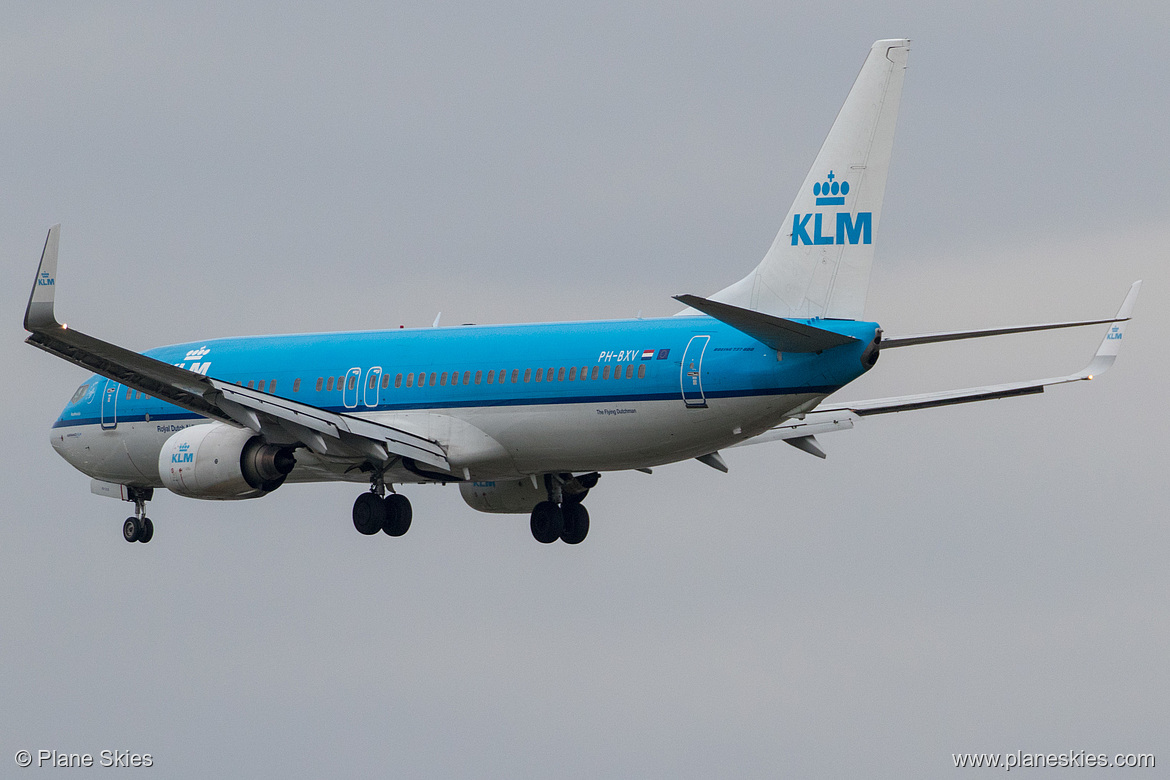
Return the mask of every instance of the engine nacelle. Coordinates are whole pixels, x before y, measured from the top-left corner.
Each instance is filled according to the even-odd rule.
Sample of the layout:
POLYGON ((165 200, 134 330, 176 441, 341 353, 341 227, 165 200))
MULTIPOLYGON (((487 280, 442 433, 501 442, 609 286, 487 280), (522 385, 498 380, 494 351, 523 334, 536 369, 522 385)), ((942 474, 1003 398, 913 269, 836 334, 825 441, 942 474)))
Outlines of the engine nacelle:
POLYGON ((173 492, 186 497, 219 500, 234 500, 258 497, 274 490, 282 484, 296 463, 292 447, 267 444, 251 430, 218 423, 191 426, 173 434, 163 445, 159 458, 159 473, 164 486, 173 492))
POLYGON ((530 513, 537 503, 547 500, 547 491, 543 488, 534 488, 530 479, 517 480, 472 482, 459 483, 460 494, 466 503, 477 511, 491 513, 524 514, 530 513))

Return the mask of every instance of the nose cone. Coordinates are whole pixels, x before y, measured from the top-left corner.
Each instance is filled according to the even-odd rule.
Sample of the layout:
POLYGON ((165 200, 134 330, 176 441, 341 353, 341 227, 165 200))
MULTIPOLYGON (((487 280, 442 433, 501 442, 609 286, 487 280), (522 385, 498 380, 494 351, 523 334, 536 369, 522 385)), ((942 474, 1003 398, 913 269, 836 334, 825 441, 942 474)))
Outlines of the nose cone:
POLYGON ((68 461, 69 459, 66 454, 66 450, 64 444, 64 436, 63 429, 59 428, 53 428, 50 432, 50 443, 53 448, 60 456, 68 461))

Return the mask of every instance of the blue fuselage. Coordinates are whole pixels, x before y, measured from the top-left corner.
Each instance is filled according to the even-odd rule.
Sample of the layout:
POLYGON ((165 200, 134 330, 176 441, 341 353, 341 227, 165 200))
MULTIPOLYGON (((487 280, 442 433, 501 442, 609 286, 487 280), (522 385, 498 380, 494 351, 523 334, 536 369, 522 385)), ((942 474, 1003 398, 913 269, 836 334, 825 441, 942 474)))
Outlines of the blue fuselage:
MULTIPOLYGON (((695 457, 758 434, 849 383, 867 369, 861 357, 877 331, 876 323, 809 319, 808 324, 857 338, 857 342, 818 353, 778 353, 748 335, 707 316, 651 319, 241 337, 160 347, 145 354, 208 376, 335 412, 365 415, 437 437, 442 426, 448 438, 481 433, 500 447, 468 446, 466 458, 452 452, 452 462, 486 478, 555 470, 606 470, 641 467, 695 457)), ((157 468, 151 465, 166 437, 183 426, 207 422, 202 417, 95 375, 80 388, 54 425, 53 444, 70 462, 95 478, 147 485, 157 484, 157 468)), ((308 464, 294 480, 343 478, 308 464)))

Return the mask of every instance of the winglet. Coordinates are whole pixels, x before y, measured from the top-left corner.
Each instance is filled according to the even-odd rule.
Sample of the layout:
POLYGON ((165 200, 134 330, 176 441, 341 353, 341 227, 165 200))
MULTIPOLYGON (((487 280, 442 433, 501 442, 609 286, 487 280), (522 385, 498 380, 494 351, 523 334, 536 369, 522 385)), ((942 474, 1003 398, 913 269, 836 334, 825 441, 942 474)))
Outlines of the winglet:
POLYGON ((54 314, 55 287, 60 225, 53 225, 49 230, 24 319, 24 328, 31 332, 59 326, 54 314))
POLYGON ((1132 316, 1142 281, 1138 280, 1133 283, 1118 312, 1116 319, 1120 321, 1112 325, 1102 341, 1090 364, 1080 373, 1080 378, 1091 379, 1103 373, 1113 365, 1120 350, 1127 322, 1132 316))

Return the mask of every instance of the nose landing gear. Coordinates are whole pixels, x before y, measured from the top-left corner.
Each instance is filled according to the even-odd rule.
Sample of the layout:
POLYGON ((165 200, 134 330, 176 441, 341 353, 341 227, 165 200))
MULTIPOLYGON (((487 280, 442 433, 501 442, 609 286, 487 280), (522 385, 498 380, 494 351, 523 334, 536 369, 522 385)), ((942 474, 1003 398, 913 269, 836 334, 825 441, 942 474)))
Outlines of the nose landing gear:
POLYGON ((154 531, 153 523, 146 515, 145 503, 152 497, 153 492, 150 488, 145 489, 129 487, 127 500, 135 502, 135 515, 127 518, 123 525, 123 537, 128 542, 138 542, 147 543, 152 539, 154 531))

